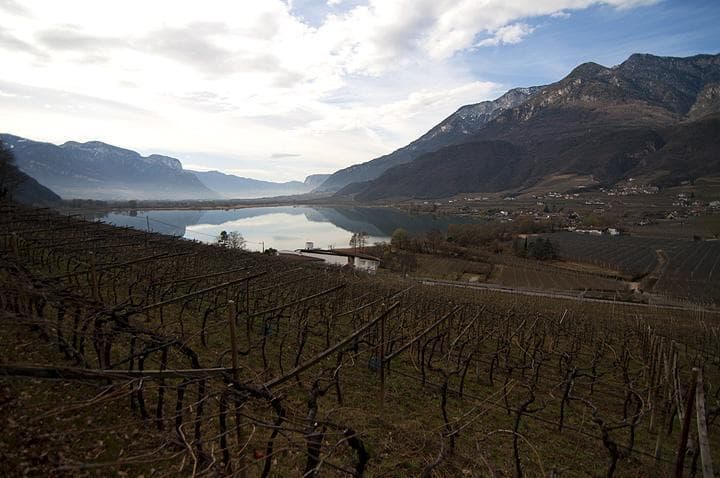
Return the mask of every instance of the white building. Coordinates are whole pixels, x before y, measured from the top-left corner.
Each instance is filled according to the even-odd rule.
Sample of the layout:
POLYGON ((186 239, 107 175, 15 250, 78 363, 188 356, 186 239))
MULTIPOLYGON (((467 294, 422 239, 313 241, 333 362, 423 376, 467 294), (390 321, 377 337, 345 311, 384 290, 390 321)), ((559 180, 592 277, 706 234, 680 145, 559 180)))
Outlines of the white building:
POLYGON ((327 264, 343 267, 347 266, 363 270, 370 273, 375 273, 381 261, 377 258, 363 253, 355 252, 333 250, 311 249, 299 249, 294 251, 281 251, 281 254, 289 254, 322 260, 327 264))

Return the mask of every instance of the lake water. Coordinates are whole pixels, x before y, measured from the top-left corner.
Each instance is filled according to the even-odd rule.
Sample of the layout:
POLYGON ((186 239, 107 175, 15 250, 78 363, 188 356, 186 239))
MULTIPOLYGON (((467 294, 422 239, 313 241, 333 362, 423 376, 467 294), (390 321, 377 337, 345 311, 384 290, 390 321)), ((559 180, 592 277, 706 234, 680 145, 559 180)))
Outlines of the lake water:
POLYGON ((289 206, 285 207, 259 207, 225 210, 140 210, 131 213, 114 212, 91 216, 95 219, 112 224, 146 230, 149 218, 150 229, 164 234, 180 236, 205 242, 215 242, 221 231, 238 231, 247 240, 247 249, 256 250, 272 247, 279 250, 291 250, 304 248, 306 242, 313 242, 316 247, 323 248, 332 247, 337 248, 348 247, 353 232, 366 231, 369 236, 368 244, 381 241, 388 241, 396 228, 402 228, 412 233, 421 233, 435 228, 445 232, 449 224, 471 222, 465 218, 423 214, 415 215, 391 208, 353 207, 322 207, 289 206))

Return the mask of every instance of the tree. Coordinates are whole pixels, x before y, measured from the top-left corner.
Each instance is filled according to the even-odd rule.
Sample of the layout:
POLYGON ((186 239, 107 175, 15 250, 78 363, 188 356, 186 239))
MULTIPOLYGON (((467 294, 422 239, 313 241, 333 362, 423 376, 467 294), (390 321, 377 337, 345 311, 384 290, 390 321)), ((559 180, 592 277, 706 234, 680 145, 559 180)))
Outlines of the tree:
POLYGON ((222 230, 217 239, 217 244, 223 247, 234 249, 245 249, 246 242, 242 234, 237 231, 233 231, 229 232, 222 230))
POLYGON ((438 252, 442 245, 445 240, 445 236, 440 230, 436 229, 431 229, 425 233, 425 239, 427 248, 429 253, 433 254, 438 252))
POLYGON ((366 247, 368 237, 368 233, 364 231, 353 233, 349 243, 350 246, 357 250, 362 250, 366 247))
POLYGON ((553 245, 549 239, 537 238, 537 239, 529 243, 527 247, 527 255, 532 258, 539 260, 547 260, 556 258, 556 254, 553 245))
POLYGON ((407 249, 409 245, 410 237, 406 230, 401 228, 396 228, 392 234, 390 243, 393 248, 401 250, 407 249))
POLYGON ((374 253, 382 258, 383 267, 394 272, 402 274, 405 278, 410 273, 416 270, 417 266, 416 256, 413 253, 401 250, 384 243, 376 244, 374 253))
POLYGON ((397 267, 399 271, 403 276, 403 277, 407 277, 408 273, 413 272, 417 267, 417 263, 415 254, 404 252, 400 252, 396 254, 396 261, 397 267))
POLYGON ((0 143, 0 199, 10 196, 16 187, 23 182, 23 178, 15 163, 15 159, 13 154, 5 145, 1 140, 0 143))

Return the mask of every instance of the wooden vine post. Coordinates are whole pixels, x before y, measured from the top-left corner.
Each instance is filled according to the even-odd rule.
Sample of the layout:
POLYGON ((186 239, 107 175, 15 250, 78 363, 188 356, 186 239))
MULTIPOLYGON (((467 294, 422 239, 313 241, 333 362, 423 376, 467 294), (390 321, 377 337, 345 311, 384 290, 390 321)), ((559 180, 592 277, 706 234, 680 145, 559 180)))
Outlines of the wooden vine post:
MULTIPOLYGON (((239 364, 238 357, 237 334, 235 319, 235 304, 234 300, 228 300, 228 320, 230 331, 232 366, 232 374, 234 383, 239 383, 239 364)), ((237 397, 235 397, 235 423, 238 446, 242 447, 244 439, 240 425, 240 403, 237 397)), ((239 477, 244 478, 246 475, 246 466, 244 456, 241 454, 239 458, 239 477)))
POLYGON ((228 300, 228 321, 230 330, 231 350, 233 377, 234 382, 238 382, 238 362, 237 341, 236 326, 233 311, 234 300, 228 300))
POLYGON ((696 384, 696 399, 697 421, 698 439, 702 464, 702 474, 703 478, 714 478, 714 473, 712 464, 712 460, 707 427, 704 388, 702 371, 698 371, 698 378, 696 384))
POLYGON ((693 403, 695 399, 697 378, 699 370, 693 367, 692 376, 688 390, 687 401, 683 416, 683 420, 679 444, 678 447, 675 471, 674 478, 683 478, 684 461, 687 448, 687 443, 690 429, 693 403))
POLYGON ((380 343, 379 354, 380 376, 380 411, 381 417, 384 413, 385 391, 385 330, 386 314, 383 314, 380 321, 380 343))
POLYGON ((91 251, 90 253, 91 269, 92 294, 93 300, 99 300, 99 288, 95 253, 91 251))
POLYGON ((18 238, 15 232, 13 232, 11 238, 12 246, 15 257, 19 259, 19 251, 18 238))

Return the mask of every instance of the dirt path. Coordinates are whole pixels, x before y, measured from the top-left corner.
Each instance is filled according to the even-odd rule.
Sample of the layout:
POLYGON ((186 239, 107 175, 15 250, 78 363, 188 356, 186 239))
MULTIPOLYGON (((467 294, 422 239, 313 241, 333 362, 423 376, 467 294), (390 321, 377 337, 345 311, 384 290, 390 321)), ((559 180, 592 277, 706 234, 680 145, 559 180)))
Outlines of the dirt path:
POLYGON ((667 254, 661 249, 656 249, 655 251, 657 258, 657 263, 653 270, 638 282, 632 284, 637 284, 637 288, 632 290, 646 289, 644 290, 654 290, 655 286, 662 276, 669 261, 667 254))
POLYGON ((692 311, 697 311, 701 310, 707 313, 720 313, 720 310, 709 309, 696 305, 685 306, 683 305, 673 305, 660 303, 663 299, 661 296, 645 294, 643 295, 655 303, 646 303, 621 300, 602 299, 585 297, 583 291, 563 290, 565 291, 548 291, 540 289, 501 286, 496 284, 478 283, 438 280, 426 278, 415 278, 415 280, 425 285, 438 285, 485 290, 502 293, 513 294, 560 299, 572 300, 584 302, 604 303, 651 308, 658 308, 671 310, 692 311))

